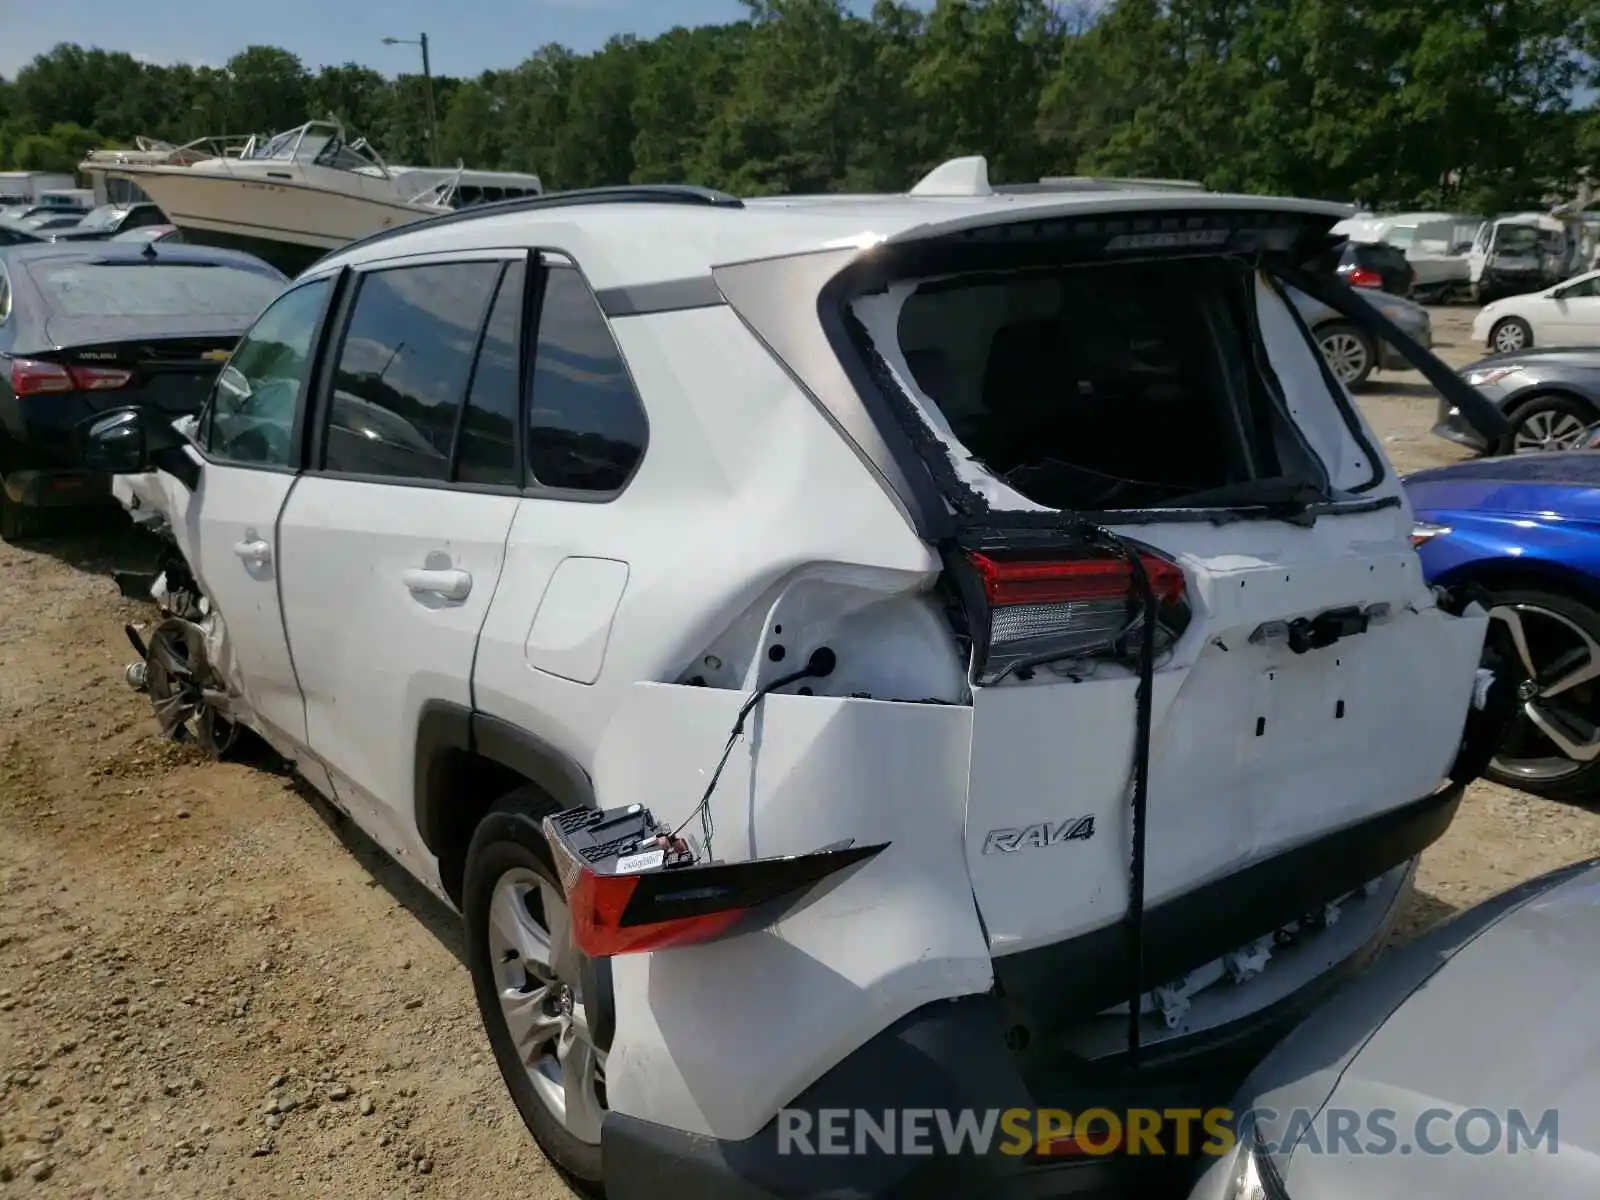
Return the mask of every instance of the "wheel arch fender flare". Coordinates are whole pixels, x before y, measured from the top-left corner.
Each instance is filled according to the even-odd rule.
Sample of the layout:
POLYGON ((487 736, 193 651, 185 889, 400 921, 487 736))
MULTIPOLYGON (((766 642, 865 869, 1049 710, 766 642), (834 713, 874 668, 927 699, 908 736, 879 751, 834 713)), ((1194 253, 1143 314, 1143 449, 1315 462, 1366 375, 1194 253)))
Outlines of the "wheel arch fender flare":
POLYGON ((514 771, 546 792, 562 808, 595 805, 595 793, 588 773, 569 756, 537 735, 513 724, 452 702, 435 700, 424 703, 419 717, 415 745, 414 814, 419 834, 430 852, 438 856, 443 844, 450 801, 450 752, 472 754, 514 771))

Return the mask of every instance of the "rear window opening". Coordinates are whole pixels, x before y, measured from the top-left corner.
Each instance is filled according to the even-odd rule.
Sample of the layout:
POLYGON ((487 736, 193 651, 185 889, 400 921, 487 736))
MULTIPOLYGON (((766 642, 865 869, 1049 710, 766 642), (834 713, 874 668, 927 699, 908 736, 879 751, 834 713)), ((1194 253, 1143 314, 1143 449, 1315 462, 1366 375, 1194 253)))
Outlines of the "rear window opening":
POLYGON ((896 284, 851 302, 883 385, 898 391, 943 443, 958 479, 995 507, 1036 507, 1080 511, 1223 507, 1273 502, 1315 503, 1329 498, 1329 474, 1292 420, 1256 325, 1256 272, 1242 260, 1213 256, 961 275, 896 284))

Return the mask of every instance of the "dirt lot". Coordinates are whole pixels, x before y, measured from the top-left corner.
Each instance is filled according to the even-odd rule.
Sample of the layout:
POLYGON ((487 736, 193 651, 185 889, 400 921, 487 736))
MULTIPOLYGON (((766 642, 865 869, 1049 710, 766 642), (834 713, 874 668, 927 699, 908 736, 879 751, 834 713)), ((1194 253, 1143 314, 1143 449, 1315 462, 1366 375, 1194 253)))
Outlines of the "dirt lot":
MULTIPOLYGON (((129 652, 120 627, 151 610, 119 598, 108 569, 139 564, 142 548, 113 528, 65 536, 26 551, 0 546, 0 1051, 0 1194, 21 1196, 382 1197, 413 1193, 527 1200, 570 1195, 529 1142, 503 1090, 481 1034, 453 922, 364 840, 286 778, 259 767, 209 764, 157 739, 146 701, 120 681, 129 652)), ((1408 926, 1414 930, 1542 870, 1600 852, 1600 816, 1480 784, 1447 837, 1427 855, 1408 926)), ((1428 434, 1434 398, 1419 376, 1383 376, 1362 401, 1402 470, 1450 460, 1454 452, 1428 434)), ((1445 356, 1466 362, 1466 310, 1435 312, 1445 356)))

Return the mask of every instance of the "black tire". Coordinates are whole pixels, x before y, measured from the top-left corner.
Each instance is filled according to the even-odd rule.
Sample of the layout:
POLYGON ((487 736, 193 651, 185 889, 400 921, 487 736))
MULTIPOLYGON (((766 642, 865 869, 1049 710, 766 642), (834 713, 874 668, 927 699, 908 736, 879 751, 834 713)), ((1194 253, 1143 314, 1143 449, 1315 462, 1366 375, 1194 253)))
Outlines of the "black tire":
MULTIPOLYGON (((1520 714, 1483 776, 1505 786, 1567 803, 1590 803, 1600 798, 1600 759, 1586 763, 1572 761, 1525 716, 1520 714)), ((1569 642, 1582 645, 1578 634, 1562 625, 1567 622, 1600 646, 1600 615, 1593 602, 1548 585, 1532 584, 1521 586, 1499 586, 1489 589, 1494 609, 1516 609, 1536 666, 1542 670, 1560 657, 1561 647, 1569 642)), ((1600 723, 1600 680, 1571 688, 1559 702, 1559 709, 1573 708, 1588 721, 1600 723)), ((1519 684, 1526 676, 1526 667, 1518 663, 1519 684)))
POLYGON ((1497 353, 1515 353, 1531 348, 1534 344, 1532 329, 1525 320, 1517 317, 1507 317, 1496 322, 1490 331, 1487 343, 1488 348, 1497 353))
POLYGON ((14 502, 5 491, 3 478, 0 478, 0 540, 14 544, 48 535, 54 528, 54 513, 50 510, 20 505, 14 502))
POLYGON ((586 1191, 598 1194, 603 1177, 601 1145, 587 1143, 572 1134, 536 1091, 521 1060, 501 1008, 489 938, 489 914, 497 883, 510 871, 531 871, 560 891, 548 846, 540 830, 540 820, 558 807, 539 789, 530 785, 514 791, 495 803, 475 832, 466 854, 462 909, 465 926, 467 956, 479 1010, 496 1062, 516 1107, 539 1147, 553 1164, 586 1191))
POLYGON ((1319 349, 1332 372, 1347 389, 1355 390, 1365 385, 1378 363, 1378 347, 1370 335, 1352 324, 1336 321, 1320 326, 1315 333, 1319 349))
POLYGON ((1506 454, 1533 453, 1547 450, 1580 448, 1583 441, 1580 431, 1600 421, 1600 413, 1586 400, 1568 393, 1553 392, 1530 398, 1509 414, 1512 428, 1502 439, 1499 451, 1506 454), (1559 435, 1564 441, 1570 436, 1576 439, 1573 445, 1546 445, 1550 438, 1559 435))

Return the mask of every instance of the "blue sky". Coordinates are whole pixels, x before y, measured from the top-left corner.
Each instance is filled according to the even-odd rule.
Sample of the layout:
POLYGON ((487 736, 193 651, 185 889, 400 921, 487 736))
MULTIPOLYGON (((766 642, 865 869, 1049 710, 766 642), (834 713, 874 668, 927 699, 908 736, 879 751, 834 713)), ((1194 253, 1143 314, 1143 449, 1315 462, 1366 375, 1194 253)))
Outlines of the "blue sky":
POLYGON ((299 55, 310 67, 354 61, 388 73, 417 70, 416 47, 381 45, 383 36, 413 37, 428 32, 433 69, 440 74, 471 75, 486 69, 514 66, 540 45, 555 41, 581 51, 592 50, 616 32, 653 36, 675 25, 694 25, 739 19, 746 11, 737 0, 455 0, 387 0, 382 5, 320 0, 161 0, 133 5, 123 0, 51 0, 47 4, 0 0, 0 75, 10 77, 32 57, 63 40, 127 51, 156 62, 187 61, 218 66, 251 42, 281 46, 299 55))

